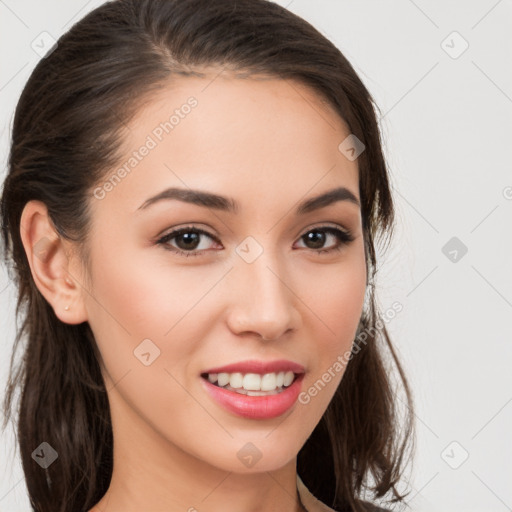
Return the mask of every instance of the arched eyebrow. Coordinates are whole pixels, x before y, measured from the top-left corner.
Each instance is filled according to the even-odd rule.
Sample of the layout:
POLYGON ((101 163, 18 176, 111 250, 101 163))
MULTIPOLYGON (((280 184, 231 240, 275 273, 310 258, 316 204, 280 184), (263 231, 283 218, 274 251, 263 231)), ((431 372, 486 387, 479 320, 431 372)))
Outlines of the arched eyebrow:
MULTIPOLYGON (((239 212, 239 205, 235 199, 200 190, 185 189, 172 187, 166 189, 154 196, 146 200, 136 211, 144 210, 158 202, 165 200, 176 200, 208 208, 235 214, 239 212)), ((348 201, 360 207, 359 201, 355 194, 346 187, 339 187, 303 201, 299 204, 295 212, 296 215, 303 215, 328 206, 339 201, 348 201)))

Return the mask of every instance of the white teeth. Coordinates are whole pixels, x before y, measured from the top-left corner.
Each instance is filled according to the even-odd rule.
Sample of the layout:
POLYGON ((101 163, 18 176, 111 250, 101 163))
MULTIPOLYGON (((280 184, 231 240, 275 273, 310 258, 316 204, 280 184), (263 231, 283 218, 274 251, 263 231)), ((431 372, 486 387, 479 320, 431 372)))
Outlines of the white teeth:
POLYGON ((247 373, 243 378, 243 388, 249 391, 261 391, 261 376, 257 374, 251 373, 247 373))
POLYGON ((270 374, 265 374, 261 379, 260 389, 263 391, 271 391, 276 389, 277 385, 277 377, 275 373, 268 373, 270 374))
POLYGON ((217 373, 208 374, 208 378, 209 382, 213 383, 217 382, 218 386, 252 396, 261 396, 280 391, 283 387, 287 387, 291 385, 295 378, 295 374, 291 371, 285 372, 263 374, 263 375, 252 373, 243 374, 239 372, 231 373, 217 373))
POLYGON ((286 372, 284 376, 284 382, 283 384, 285 387, 290 386, 294 379, 294 375, 293 372, 286 372))
POLYGON ((218 385, 222 387, 228 384, 229 384, 230 378, 229 374, 227 373, 219 373, 218 376, 218 385))
POLYGON ((233 388, 242 388, 243 386, 243 377, 242 373, 232 373, 231 375, 230 373, 229 385, 233 388))

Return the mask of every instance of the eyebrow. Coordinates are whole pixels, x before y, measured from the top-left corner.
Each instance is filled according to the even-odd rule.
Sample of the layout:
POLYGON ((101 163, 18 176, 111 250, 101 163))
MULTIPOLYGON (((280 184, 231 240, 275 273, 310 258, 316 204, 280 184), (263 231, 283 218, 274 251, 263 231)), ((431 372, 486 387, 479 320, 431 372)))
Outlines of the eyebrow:
MULTIPOLYGON (((194 204, 199 206, 236 214, 239 210, 239 205, 234 199, 199 190, 176 188, 169 188, 146 200, 137 210, 143 210, 154 204, 163 200, 177 200, 188 203, 194 204)), ((344 187, 338 187, 302 202, 296 209, 296 215, 303 215, 328 206, 339 201, 348 201, 354 203, 360 208, 360 203, 356 196, 348 189, 344 187)))

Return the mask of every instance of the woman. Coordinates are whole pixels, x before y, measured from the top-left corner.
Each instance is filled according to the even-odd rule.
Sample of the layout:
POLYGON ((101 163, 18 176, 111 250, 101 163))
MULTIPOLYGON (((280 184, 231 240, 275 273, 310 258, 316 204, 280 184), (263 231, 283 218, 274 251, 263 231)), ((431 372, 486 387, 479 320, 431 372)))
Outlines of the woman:
POLYGON ((120 0, 103 4, 70 29, 33 72, 16 107, 9 167, 1 202, 3 241, 19 287, 18 312, 24 319, 17 339, 28 338, 22 366, 12 369, 4 407, 10 413, 16 386, 22 391, 18 423, 19 447, 33 510, 106 512, 201 510, 267 511, 374 510, 363 494, 404 503, 399 484, 412 431, 410 392, 375 303, 376 240, 392 233, 393 205, 372 98, 341 52, 308 23, 278 5, 262 0, 120 0), (409 408, 407 417, 399 419, 386 354, 398 369, 409 408))

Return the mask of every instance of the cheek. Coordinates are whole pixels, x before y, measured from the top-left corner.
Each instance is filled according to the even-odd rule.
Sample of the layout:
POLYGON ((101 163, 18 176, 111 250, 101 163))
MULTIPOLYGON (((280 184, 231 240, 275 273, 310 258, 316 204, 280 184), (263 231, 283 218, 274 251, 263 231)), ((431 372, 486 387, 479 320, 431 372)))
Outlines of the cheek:
POLYGON ((319 266, 314 273, 308 272, 311 276, 306 282, 305 302, 317 318, 321 335, 321 342, 324 348, 330 351, 342 349, 351 344, 356 333, 363 307, 366 288, 366 270, 364 256, 364 250, 356 251, 338 265, 331 265, 319 266))
MULTIPOLYGON (((197 302, 197 286, 190 281, 198 282, 196 278, 186 271, 181 272, 178 267, 172 269, 173 263, 160 254, 158 258, 148 258, 146 252, 151 251, 158 252, 158 247, 141 249, 127 246, 123 251, 118 243, 114 247, 106 242, 97 251, 101 256, 92 259, 95 261, 92 279, 94 286, 93 296, 89 302, 95 316, 101 318, 103 324, 116 324, 126 335, 128 330, 132 338, 143 336, 161 339, 194 304, 194 298, 197 302)), ((204 280, 200 283, 205 287, 204 280)))
POLYGON ((167 302, 167 311, 172 310, 173 305, 169 303, 169 296, 164 296, 164 284, 158 281, 158 271, 154 268, 141 268, 133 249, 123 249, 118 240, 104 239, 100 242, 96 242, 92 258, 93 264, 91 279, 93 285, 90 296, 86 296, 89 323, 93 332, 104 362, 112 379, 118 378, 128 370, 141 363, 134 356, 134 350, 146 339, 154 340, 157 346, 161 345, 162 334, 170 328, 172 319, 161 313, 167 302))
POLYGON ((178 436, 174 441, 179 444, 179 432, 192 432, 189 416, 203 419, 194 423, 201 430, 204 426, 204 412, 188 391, 191 381, 187 381, 188 371, 201 335, 202 318, 207 318, 207 312, 198 301, 212 285, 204 279, 192 283, 190 272, 171 271, 164 263, 141 266, 142 259, 134 250, 132 258, 108 257, 108 248, 104 245, 104 256, 93 269, 94 297, 89 299, 90 313, 90 324, 103 360, 103 372, 109 394, 113 420, 119 432, 123 430, 122 422, 140 426, 141 418, 155 430, 170 438, 178 436), (177 405, 189 413, 176 418, 177 405))
POLYGON ((129 369, 138 368, 142 362, 136 358, 140 351, 154 353, 157 357, 150 367, 171 370, 186 367, 198 345, 199 341, 207 334, 207 329, 212 317, 212 304, 207 295, 226 271, 222 268, 215 269, 206 266, 193 269, 178 266, 171 258, 171 254, 167 259, 164 249, 152 248, 144 251, 155 251, 149 258, 133 247, 122 251, 119 243, 112 244, 105 241, 101 244, 102 250, 97 252, 101 257, 93 257, 94 265, 92 272, 93 292, 87 298, 89 321, 106 367, 113 380, 122 376, 129 369))
POLYGON ((304 392, 298 401, 310 411, 314 410, 321 414, 327 407, 343 377, 354 341, 362 312, 366 288, 366 269, 364 257, 364 250, 361 246, 361 251, 355 251, 351 256, 338 265, 319 267, 315 271, 314 276, 305 281, 308 291, 303 300, 311 311, 311 352, 316 355, 311 358, 312 364, 311 371, 304 384, 304 392))

